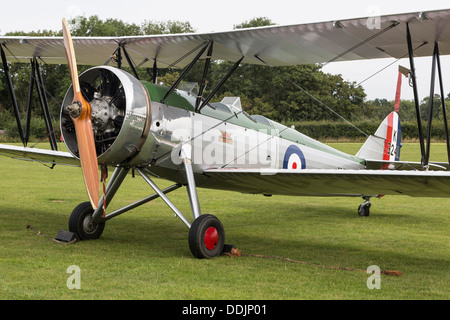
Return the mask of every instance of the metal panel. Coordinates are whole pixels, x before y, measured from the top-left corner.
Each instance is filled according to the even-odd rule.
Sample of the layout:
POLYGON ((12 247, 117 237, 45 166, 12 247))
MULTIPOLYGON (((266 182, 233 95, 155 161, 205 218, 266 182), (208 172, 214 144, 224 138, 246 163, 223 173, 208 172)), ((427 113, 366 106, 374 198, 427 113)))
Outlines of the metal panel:
MULTIPOLYGON (((123 121, 119 132, 111 146, 101 154, 98 155, 99 159, 99 163, 103 163, 115 165, 127 161, 137 153, 142 147, 142 143, 146 138, 150 128, 151 114, 150 100, 146 89, 137 79, 124 71, 111 67, 104 66, 92 68, 80 75, 80 80, 90 83, 99 77, 102 71, 105 70, 115 75, 120 82, 126 97, 124 107, 125 112, 123 121)), ((73 88, 69 87, 62 105, 61 112, 61 130, 64 137, 64 141, 70 152, 77 157, 78 148, 75 133, 69 130, 65 126, 66 121, 69 125, 72 121, 66 109, 66 107, 72 103, 73 97, 73 88)))

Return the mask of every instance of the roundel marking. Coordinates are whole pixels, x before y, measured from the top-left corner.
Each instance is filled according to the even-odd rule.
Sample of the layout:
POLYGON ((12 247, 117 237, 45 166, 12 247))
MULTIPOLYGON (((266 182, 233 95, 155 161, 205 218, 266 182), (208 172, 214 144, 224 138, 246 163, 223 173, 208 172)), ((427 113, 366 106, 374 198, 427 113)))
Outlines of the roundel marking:
POLYGON ((283 167, 283 169, 298 169, 296 170, 305 169, 306 167, 306 163, 305 158, 302 151, 301 152, 300 148, 295 145, 290 145, 287 149, 284 156, 283 167))

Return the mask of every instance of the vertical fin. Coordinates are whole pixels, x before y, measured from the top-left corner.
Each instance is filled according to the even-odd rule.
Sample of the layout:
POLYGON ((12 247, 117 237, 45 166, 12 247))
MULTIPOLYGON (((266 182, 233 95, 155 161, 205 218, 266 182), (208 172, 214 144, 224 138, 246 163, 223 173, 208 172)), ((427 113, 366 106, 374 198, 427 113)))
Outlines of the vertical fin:
MULTIPOLYGON (((409 76, 409 69, 399 66, 399 71, 397 80, 397 84, 394 107, 394 111, 392 112, 385 118, 376 131, 374 135, 369 136, 369 137, 355 156, 365 159, 391 161, 399 161, 400 156, 401 142, 401 126, 398 114, 400 107, 401 86, 402 82, 402 75, 409 76)), ((385 164, 381 169, 387 169, 390 164, 385 164)))

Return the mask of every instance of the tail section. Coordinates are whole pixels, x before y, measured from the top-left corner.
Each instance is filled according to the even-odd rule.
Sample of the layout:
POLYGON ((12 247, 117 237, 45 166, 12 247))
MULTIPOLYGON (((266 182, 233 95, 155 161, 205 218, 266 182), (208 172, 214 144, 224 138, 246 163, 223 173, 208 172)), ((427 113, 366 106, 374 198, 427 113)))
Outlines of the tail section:
MULTIPOLYGON (((401 145, 401 126, 398 114, 400 103, 402 76, 409 77, 409 69, 399 66, 397 84, 394 107, 394 111, 389 114, 383 121, 376 131, 375 134, 370 136, 355 156, 365 159, 390 162, 391 161, 399 161, 401 145)), ((385 164, 381 169, 386 169, 389 164, 385 164)))
POLYGON ((356 155, 357 157, 365 159, 391 161, 399 161, 401 145, 401 125, 399 117, 396 111, 393 111, 385 118, 376 131, 374 135, 369 136, 369 137, 356 155))

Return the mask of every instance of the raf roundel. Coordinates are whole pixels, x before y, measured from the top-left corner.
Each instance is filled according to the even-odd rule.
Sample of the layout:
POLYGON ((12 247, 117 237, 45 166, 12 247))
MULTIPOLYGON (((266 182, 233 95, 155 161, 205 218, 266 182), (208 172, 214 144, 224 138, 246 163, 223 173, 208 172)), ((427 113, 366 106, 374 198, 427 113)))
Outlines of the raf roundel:
POLYGON ((305 169, 306 165, 305 157, 304 157, 303 153, 300 149, 300 148, 295 145, 290 145, 286 151, 284 158, 283 165, 283 169, 291 169, 298 170, 305 169))

